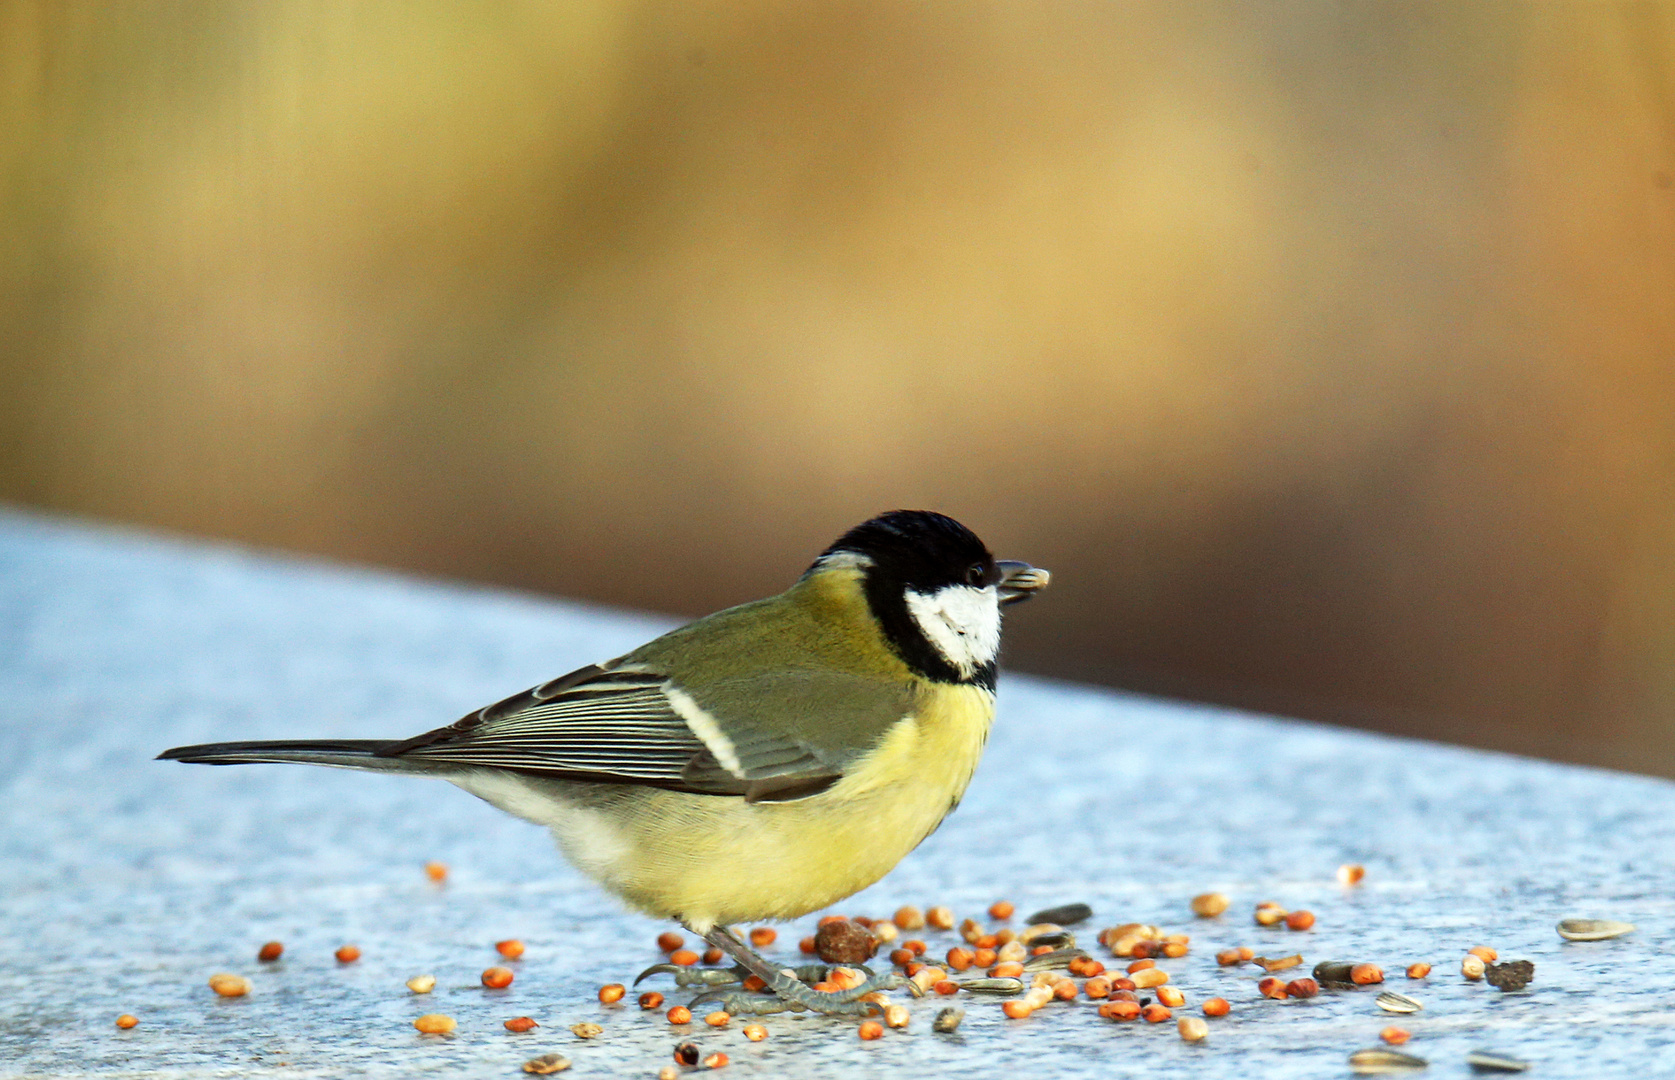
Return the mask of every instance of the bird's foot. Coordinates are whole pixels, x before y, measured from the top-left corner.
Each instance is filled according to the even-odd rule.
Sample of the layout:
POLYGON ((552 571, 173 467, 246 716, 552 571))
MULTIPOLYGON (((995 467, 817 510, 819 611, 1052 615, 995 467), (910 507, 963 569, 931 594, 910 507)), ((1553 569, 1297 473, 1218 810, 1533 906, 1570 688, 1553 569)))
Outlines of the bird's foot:
POLYGON ((906 986, 917 995, 919 988, 899 975, 892 973, 880 976, 868 972, 869 978, 854 987, 835 991, 821 990, 807 984, 807 979, 824 980, 830 969, 822 965, 782 971, 765 985, 766 994, 754 994, 728 989, 714 989, 698 995, 688 1007, 695 1008, 704 1003, 715 1001, 728 1013, 757 1015, 787 1011, 812 1011, 828 1015, 863 1016, 882 1008, 882 992, 906 986))

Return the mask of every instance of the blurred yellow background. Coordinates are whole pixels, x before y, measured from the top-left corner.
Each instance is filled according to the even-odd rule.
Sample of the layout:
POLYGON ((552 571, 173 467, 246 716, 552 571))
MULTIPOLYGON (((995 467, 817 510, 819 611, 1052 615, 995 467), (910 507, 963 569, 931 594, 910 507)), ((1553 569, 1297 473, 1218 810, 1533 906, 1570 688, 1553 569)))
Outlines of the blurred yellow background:
POLYGON ((1051 567, 1056 588, 1012 620, 1012 667, 1540 755, 1675 775, 1675 5, 1641 3, 779 4, 240 3, 64 5, 41 1, 0 6, 0 341, 0 498, 41 507, 691 615, 782 588, 841 530, 883 508, 924 505, 960 516, 1001 554, 1051 567))

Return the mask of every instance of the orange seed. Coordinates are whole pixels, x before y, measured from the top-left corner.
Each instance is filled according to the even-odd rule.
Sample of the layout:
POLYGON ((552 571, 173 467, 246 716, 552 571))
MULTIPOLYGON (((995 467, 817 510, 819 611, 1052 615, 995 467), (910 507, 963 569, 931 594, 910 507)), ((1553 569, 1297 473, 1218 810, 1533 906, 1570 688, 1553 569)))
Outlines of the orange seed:
POLYGON ((1022 1000, 1015 999, 1004 1002, 1002 1007, 1004 1015, 1010 1019, 1024 1019, 1029 1017, 1033 1011, 1029 1004, 1022 1000))
POLYGON ((756 948, 765 948, 773 944, 777 938, 777 930, 771 927, 756 927, 751 930, 749 934, 750 943, 756 948))
POLYGON ((1315 917, 1312 913, 1306 910, 1299 910, 1288 913, 1284 921, 1289 929, 1295 931, 1306 931, 1314 925, 1315 917))
POLYGON ((698 954, 691 950, 682 948, 676 950, 669 955, 669 961, 675 965, 684 966, 691 966, 697 964, 699 960, 698 954))
POLYGON ((357 946, 350 944, 339 947, 334 954, 337 960, 341 963, 350 963, 359 959, 361 955, 361 951, 357 946))
POLYGON ((257 955, 258 961, 269 962, 279 960, 284 950, 283 944, 277 941, 271 941, 262 945, 257 955))
POLYGON ((1407 977, 1411 979, 1419 979, 1427 977, 1431 969, 1431 965, 1426 962, 1418 962, 1409 966, 1406 971, 1407 977))
POLYGON ((130 1014, 122 1014, 117 1017, 115 1023, 116 1027, 120 1029, 127 1030, 136 1026, 139 1022, 138 1018, 130 1014))
POLYGON ((452 1032, 457 1025, 453 1018, 443 1014, 426 1014, 418 1018, 413 1022, 413 1026, 422 1033, 431 1034, 446 1034, 452 1032))
POLYGON ((754 1023, 745 1026, 741 1031, 747 1039, 753 1042, 759 1042, 765 1040, 768 1036, 768 1031, 764 1025, 758 1023, 754 1023))
POLYGON ((496 943, 495 947, 498 953, 508 959, 515 960, 521 957, 525 951, 525 947, 521 940, 515 939, 507 939, 496 943))
POLYGON ((1151 1004, 1141 1009, 1141 1017, 1149 1023, 1159 1023, 1172 1018, 1171 1010, 1159 1004, 1151 1004))
POLYGON ((724 1027, 728 1025, 731 1019, 731 1015, 727 1012, 718 1010, 705 1016, 704 1022, 711 1027, 724 1027))
POLYGON ((998 920, 1010 919, 1015 911, 1014 905, 1008 901, 1003 900, 996 902, 989 907, 988 913, 991 918, 998 920))
POLYGON ((954 925, 954 916, 950 908, 943 906, 937 906, 929 909, 925 915, 925 924, 933 929, 942 930, 952 929, 954 925))
POLYGON ((521 1016, 504 1021, 503 1026, 509 1031, 516 1033, 525 1033, 540 1025, 531 1018, 526 1016, 521 1016))
POLYGON ((1230 1005, 1225 999, 1218 997, 1213 997, 1203 1002, 1201 1009, 1205 1016, 1215 1017, 1226 1016, 1230 1011, 1230 1005))
POLYGON ((683 936, 672 931, 665 931, 658 936, 656 944, 661 951, 669 953, 681 948, 686 943, 683 936))
POLYGON ((690 1023, 692 1018, 690 1010, 685 1006, 677 1005, 668 1010, 667 1017, 670 1024, 679 1025, 690 1023))
POLYGON ((432 861, 425 864, 424 869, 429 880, 439 883, 445 881, 449 872, 448 866, 442 862, 432 861))
POLYGON ((649 991, 640 995, 638 999, 639 1007, 645 1010, 654 1010, 660 1007, 664 1000, 664 996, 660 992, 649 991))
POLYGON ((514 979, 514 975, 511 970, 503 967, 490 967, 481 973, 481 982, 484 987, 494 989, 502 989, 510 985, 514 979))
POLYGON ((858 1037, 865 1041, 873 1041, 881 1038, 884 1031, 883 1026, 875 1021, 868 1020, 859 1025, 857 1032, 858 1037))
POLYGON ((728 1055, 723 1052, 718 1051, 709 1055, 703 1059, 704 1066, 709 1069, 719 1069, 725 1067, 729 1062, 728 1055))
POLYGON ((723 958, 723 953, 721 949, 717 948, 709 948, 703 955, 703 962, 706 964, 718 964, 723 958))
POLYGON ((598 992, 598 997, 601 1002, 607 1004, 612 1004, 621 1000, 626 995, 626 987, 621 984, 612 983, 602 986, 598 992))
POLYGON ((1389 1025, 1380 1032, 1380 1039, 1392 1045, 1403 1045, 1411 1038, 1411 1033, 1404 1029, 1389 1025))
POLYGON ((250 982, 242 976, 224 973, 212 975, 207 985, 217 994, 224 997, 239 997, 248 994, 250 990, 250 982))
POLYGON ((1157 988, 1157 999, 1159 1003, 1170 1008, 1178 1008, 1185 1004, 1184 994, 1178 988, 1166 985, 1157 988))
POLYGON ((1358 985, 1368 985, 1383 982, 1383 972, 1378 966, 1370 963, 1363 963, 1355 966, 1351 971, 1351 981, 1358 985))

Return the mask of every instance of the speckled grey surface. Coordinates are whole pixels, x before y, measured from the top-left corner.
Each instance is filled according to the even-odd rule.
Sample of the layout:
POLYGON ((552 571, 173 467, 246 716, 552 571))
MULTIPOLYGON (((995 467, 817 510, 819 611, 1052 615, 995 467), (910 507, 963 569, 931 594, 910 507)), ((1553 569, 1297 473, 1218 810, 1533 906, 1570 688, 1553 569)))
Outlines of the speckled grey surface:
MULTIPOLYGON (((216 769, 151 761, 163 747, 213 739, 409 735, 580 664, 622 652, 668 624, 651 618, 0 513, 0 1076, 514 1075, 525 1058, 555 1050, 574 1060, 573 1076, 654 1076, 681 1037, 657 1014, 598 1004, 594 991, 653 962, 659 923, 627 913, 563 864, 544 834, 438 782, 277 765, 216 769), (477 980, 506 936, 528 944, 511 989, 486 992, 477 980), (249 976, 249 998, 218 1000, 205 983, 218 970, 249 976), (432 1010, 459 1020, 453 1037, 419 1036, 410 1020, 432 1010), (427 971, 440 979, 434 995, 410 996, 403 980, 427 971), (507 1034, 500 1021, 525 1013, 545 1025, 529 1035, 507 1034), (288 946, 280 964, 257 964, 255 950, 271 938, 288 946), (444 887, 426 881, 421 865, 435 858, 453 869, 444 887), (584 1019, 604 1025, 603 1037, 582 1043, 567 1027, 584 1019), (360 962, 339 966, 331 952, 347 941, 364 949, 360 962), (141 1018, 131 1032, 112 1026, 121 1011, 141 1018)), ((1282 1004, 1258 998, 1255 972, 1218 969, 1214 949, 1247 943, 1263 954, 1375 960, 1427 1009, 1401 1022, 1434 1076, 1468 1076, 1464 1053, 1481 1045, 1529 1059, 1537 1076, 1675 1075, 1675 786, 1655 780, 1381 738, 1020 678, 1005 678, 992 746, 962 808, 897 870, 843 908, 881 917, 902 903, 942 902, 979 918, 990 901, 1092 903, 1097 926, 1134 919, 1193 934, 1193 954, 1164 964, 1193 1002, 1217 993, 1234 1004, 1203 1044, 1183 1044, 1171 1025, 1110 1024, 1083 1001, 1008 1022, 993 1001, 974 1000, 956 1037, 929 1032, 934 1003, 918 1004, 911 1029, 862 1044, 851 1021, 770 1017, 768 1042, 694 1025, 690 1038, 729 1054, 740 1076, 1045 1075, 1338 1076, 1388 1022, 1365 990, 1282 1004), (1459 955, 1476 943, 1537 964, 1531 990, 1507 995, 1458 977, 1459 955), (1636 921, 1637 934, 1601 944, 1564 944, 1552 928, 1566 914, 1636 921), (1264 898, 1317 913, 1311 933, 1255 928, 1249 911, 1264 898), (1218 920, 1193 920, 1186 901, 1209 888, 1229 892, 1235 905, 1218 920), (1332 874, 1346 860, 1367 865, 1365 885, 1340 888, 1332 874), (1409 983, 1398 969, 1419 958, 1437 965, 1430 979, 1409 983)), ((789 957, 813 918, 783 930, 774 954, 789 957)))

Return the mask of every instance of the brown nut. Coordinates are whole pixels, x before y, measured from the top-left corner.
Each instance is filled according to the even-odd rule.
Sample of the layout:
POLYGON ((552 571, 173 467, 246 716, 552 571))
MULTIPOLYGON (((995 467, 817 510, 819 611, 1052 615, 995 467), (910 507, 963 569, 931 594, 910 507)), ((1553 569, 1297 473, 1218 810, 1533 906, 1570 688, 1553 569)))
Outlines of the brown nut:
POLYGON ((879 943, 870 930, 850 920, 843 919, 827 923, 819 928, 815 937, 815 953, 828 964, 863 964, 873 956, 879 943))

